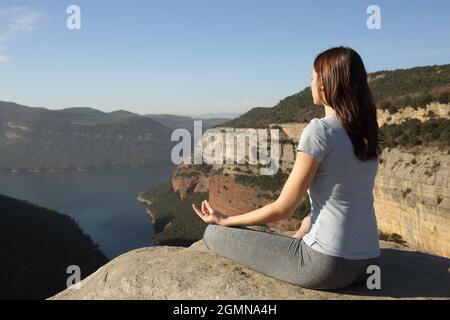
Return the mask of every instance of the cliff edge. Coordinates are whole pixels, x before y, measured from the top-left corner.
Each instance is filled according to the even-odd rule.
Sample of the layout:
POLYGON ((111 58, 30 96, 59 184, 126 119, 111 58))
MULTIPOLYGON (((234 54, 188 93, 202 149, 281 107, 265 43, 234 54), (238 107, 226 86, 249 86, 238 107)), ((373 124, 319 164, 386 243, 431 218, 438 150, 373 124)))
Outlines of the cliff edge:
POLYGON ((381 266, 381 290, 369 290, 364 286, 347 288, 343 290, 330 292, 310 290, 299 287, 265 276, 210 251, 201 240, 188 247, 158 246, 138 249, 119 256, 82 281, 80 289, 68 289, 50 298, 54 300, 65 299, 148 299, 152 300, 195 299, 207 300, 222 299, 232 300, 247 299, 273 299, 277 300, 290 299, 397 299, 405 298, 430 299, 450 299, 450 286, 449 259, 430 255, 411 250, 396 243, 381 241, 382 251, 381 266))

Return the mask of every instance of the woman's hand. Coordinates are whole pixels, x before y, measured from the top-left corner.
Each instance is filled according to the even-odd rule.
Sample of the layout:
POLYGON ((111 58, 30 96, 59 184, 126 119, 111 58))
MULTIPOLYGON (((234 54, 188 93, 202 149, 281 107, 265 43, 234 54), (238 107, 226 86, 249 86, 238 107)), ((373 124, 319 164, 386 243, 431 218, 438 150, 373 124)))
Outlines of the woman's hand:
POLYGON ((299 229, 293 236, 294 238, 298 239, 302 239, 305 234, 310 230, 311 226, 311 213, 304 218, 301 225, 299 229))
POLYGON ((227 216, 220 212, 213 209, 209 202, 207 200, 203 200, 205 201, 202 201, 201 210, 197 208, 195 204, 191 204, 193 209, 202 220, 206 223, 221 224, 226 218, 227 220, 227 216))
POLYGON ((303 230, 299 229, 292 237, 298 239, 302 239, 305 233, 303 230))

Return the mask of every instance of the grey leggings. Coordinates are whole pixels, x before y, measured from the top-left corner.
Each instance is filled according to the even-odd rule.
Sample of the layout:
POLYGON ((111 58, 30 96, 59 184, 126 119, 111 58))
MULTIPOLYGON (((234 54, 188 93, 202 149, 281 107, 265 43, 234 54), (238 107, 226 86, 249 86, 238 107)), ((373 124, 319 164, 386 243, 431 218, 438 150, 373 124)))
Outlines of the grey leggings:
POLYGON ((213 252, 247 267, 267 276, 306 288, 320 290, 331 290, 343 288, 355 284, 364 284, 368 276, 366 272, 369 265, 378 264, 379 258, 360 260, 351 260, 327 255, 312 249, 301 240, 288 236, 250 229, 242 226, 228 227, 209 223, 202 238, 206 246, 213 252))

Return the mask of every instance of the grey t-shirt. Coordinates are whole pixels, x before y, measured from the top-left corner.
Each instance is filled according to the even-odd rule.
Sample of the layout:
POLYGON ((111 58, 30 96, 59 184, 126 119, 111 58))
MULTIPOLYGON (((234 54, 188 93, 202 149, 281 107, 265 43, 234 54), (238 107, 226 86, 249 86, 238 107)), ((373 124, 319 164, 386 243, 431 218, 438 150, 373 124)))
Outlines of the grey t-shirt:
POLYGON ((378 169, 378 160, 362 161, 354 155, 353 145, 346 131, 334 114, 320 119, 316 118, 312 119, 302 132, 297 149, 309 154, 321 162, 317 172, 309 188, 308 193, 312 207, 311 216, 311 228, 303 237, 304 242, 312 248, 318 251, 329 255, 356 260, 374 258, 380 255, 377 224, 373 202, 373 190, 375 177, 378 169))

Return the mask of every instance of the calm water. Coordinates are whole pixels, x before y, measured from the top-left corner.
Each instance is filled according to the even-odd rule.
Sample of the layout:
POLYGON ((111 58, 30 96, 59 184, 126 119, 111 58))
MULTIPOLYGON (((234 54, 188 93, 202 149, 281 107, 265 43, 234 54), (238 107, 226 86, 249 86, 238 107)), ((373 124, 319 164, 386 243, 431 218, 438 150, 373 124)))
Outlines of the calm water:
POLYGON ((147 168, 125 169, 84 172, 46 173, 20 173, 16 174, 4 173, 0 174, 0 194, 24 200, 56 210, 72 217, 110 259, 120 254, 136 248, 152 245, 153 228, 150 220, 146 213, 145 206, 137 201, 138 194, 153 185, 169 180, 175 167, 171 165, 160 165, 147 168))

